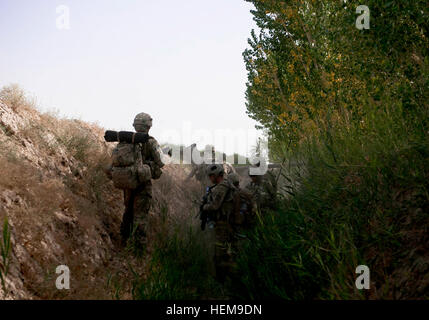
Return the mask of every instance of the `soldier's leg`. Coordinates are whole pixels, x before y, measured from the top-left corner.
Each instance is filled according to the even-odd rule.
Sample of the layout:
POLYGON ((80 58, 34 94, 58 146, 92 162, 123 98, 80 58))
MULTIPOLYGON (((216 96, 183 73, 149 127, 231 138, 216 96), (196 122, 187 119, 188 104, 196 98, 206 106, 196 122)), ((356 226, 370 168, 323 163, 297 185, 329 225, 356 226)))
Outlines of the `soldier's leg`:
POLYGON ((247 242, 249 241, 247 237, 244 233, 242 229, 239 230, 239 231, 234 234, 234 238, 231 244, 231 275, 234 279, 238 279, 239 275, 238 264, 238 257, 242 251, 247 242))
POLYGON ((211 228, 206 228, 206 229, 203 233, 204 238, 205 236, 205 243, 209 244, 207 248, 208 252, 210 258, 208 267, 209 273, 212 277, 216 277, 215 262, 214 264, 215 254, 215 243, 216 241, 215 230, 211 228))
POLYGON ((124 192, 124 196, 125 212, 124 212, 120 228, 120 230, 122 241, 125 244, 131 234, 133 227, 133 212, 134 200, 134 196, 130 190, 125 190, 124 192))
POLYGON ((231 244, 229 240, 230 236, 228 226, 226 222, 220 221, 216 223, 215 232, 215 261, 216 277, 220 282, 224 282, 227 276, 229 276, 231 271, 231 244))
POLYGON ((143 244, 146 238, 147 232, 148 217, 152 202, 152 190, 151 185, 146 185, 138 192, 134 200, 134 233, 136 240, 143 244))

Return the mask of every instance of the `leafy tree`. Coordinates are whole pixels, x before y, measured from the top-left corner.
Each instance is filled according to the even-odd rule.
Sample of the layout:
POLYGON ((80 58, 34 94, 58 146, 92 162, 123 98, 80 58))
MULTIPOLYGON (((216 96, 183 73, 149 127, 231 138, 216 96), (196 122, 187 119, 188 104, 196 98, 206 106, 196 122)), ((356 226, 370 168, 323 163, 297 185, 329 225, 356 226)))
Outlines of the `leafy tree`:
POLYGON ((248 76, 246 96, 248 115, 259 122, 262 128, 267 129, 270 136, 298 143, 313 133, 330 125, 332 121, 361 121, 366 105, 378 108, 385 97, 398 97, 397 101, 406 110, 422 107, 428 99, 428 35, 429 8, 425 1, 365 1, 370 10, 370 30, 359 30, 354 26, 357 18, 356 8, 360 5, 359 1, 254 0, 245 0, 254 4, 255 8, 252 13, 260 30, 259 34, 252 30, 249 47, 244 53, 248 76))
POLYGON ((353 0, 245 0, 254 4, 253 16, 260 30, 252 32, 244 58, 248 72, 247 96, 247 112, 268 134, 271 157, 291 160, 283 171, 282 201, 276 211, 264 213, 239 260, 242 275, 240 296, 254 298, 283 298, 290 299, 423 298, 429 295, 429 286, 421 285, 427 273, 417 271, 412 265, 427 255, 427 248, 420 247, 419 243, 427 243, 429 170, 429 7, 426 1, 391 1, 369 0, 364 2, 370 10, 370 29, 359 30, 355 24, 357 17, 356 8, 363 3, 353 0), (376 290, 360 291, 354 287, 356 265, 364 263, 371 266, 371 288, 376 290))

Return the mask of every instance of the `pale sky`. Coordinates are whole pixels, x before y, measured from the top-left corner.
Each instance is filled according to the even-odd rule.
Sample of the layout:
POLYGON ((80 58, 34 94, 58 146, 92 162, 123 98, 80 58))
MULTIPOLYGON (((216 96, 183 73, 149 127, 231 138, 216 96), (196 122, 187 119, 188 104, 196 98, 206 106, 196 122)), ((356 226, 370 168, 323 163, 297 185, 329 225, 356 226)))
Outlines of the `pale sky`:
POLYGON ((252 6, 243 0, 139 0, 81 0, 65 1, 43 0, 0 0, 0 87, 15 82, 36 98, 42 110, 58 109, 61 115, 98 123, 106 129, 119 130, 132 130, 133 117, 140 112, 147 112, 154 118, 151 134, 161 142, 190 144, 195 141, 201 149, 207 144, 213 144, 229 154, 235 151, 244 154, 253 146, 256 138, 244 139, 226 139, 229 145, 212 139, 218 130, 234 130, 245 135, 257 124, 245 114, 245 85, 247 77, 242 55, 252 28, 256 28, 250 13, 252 6), (69 9, 69 29, 60 29, 68 23, 63 19, 65 10, 56 11, 62 4, 69 9))

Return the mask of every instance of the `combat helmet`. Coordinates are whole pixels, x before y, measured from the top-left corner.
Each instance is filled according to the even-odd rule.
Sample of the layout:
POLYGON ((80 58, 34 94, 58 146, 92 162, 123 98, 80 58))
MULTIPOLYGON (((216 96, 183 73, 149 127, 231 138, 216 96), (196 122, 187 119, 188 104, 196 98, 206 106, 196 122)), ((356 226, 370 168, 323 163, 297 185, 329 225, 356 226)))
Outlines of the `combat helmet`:
POLYGON ((223 165, 219 164, 212 164, 214 165, 209 165, 207 169, 207 174, 208 176, 215 175, 216 177, 219 176, 223 176, 224 174, 224 170, 223 165))
POLYGON ((135 118, 133 124, 134 127, 137 132, 145 132, 147 133, 152 126, 152 119, 150 115, 145 113, 140 113, 135 116, 135 118))

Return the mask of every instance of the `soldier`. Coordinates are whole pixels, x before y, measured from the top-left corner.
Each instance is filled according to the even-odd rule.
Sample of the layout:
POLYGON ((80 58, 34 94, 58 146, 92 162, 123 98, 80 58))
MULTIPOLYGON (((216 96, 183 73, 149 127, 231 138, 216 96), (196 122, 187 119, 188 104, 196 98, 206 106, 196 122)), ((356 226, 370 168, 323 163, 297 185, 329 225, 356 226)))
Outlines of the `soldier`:
MULTIPOLYGON (((211 158, 207 159, 201 164, 196 164, 192 161, 192 167, 191 171, 186 179, 188 180, 195 176, 195 177, 202 185, 202 189, 204 192, 210 184, 210 180, 208 179, 207 170, 211 165, 216 163, 216 155, 214 147, 210 147, 211 149, 211 158)), ((230 163, 226 162, 226 155, 224 152, 223 156, 223 160, 222 165, 224 169, 224 177, 226 178, 230 173, 235 173, 235 169, 230 163)), ((195 144, 191 146, 191 152, 196 146, 195 144)))
POLYGON ((236 173, 231 173, 227 178, 232 185, 237 189, 240 200, 240 205, 239 214, 236 214, 234 223, 236 232, 240 234, 242 230, 248 229, 254 219, 256 212, 257 204, 254 198, 252 193, 248 190, 240 187, 240 176, 236 173))
MULTIPOLYGON (((162 173, 161 169, 164 165, 161 159, 160 148, 155 138, 149 136, 149 140, 145 143, 135 145, 138 158, 140 158, 138 153, 141 153, 141 159, 144 168, 143 172, 146 172, 146 179, 139 179, 138 187, 131 189, 124 189, 124 203, 126 209, 122 221, 120 230, 122 238, 122 243, 125 244, 133 231, 138 245, 142 244, 145 240, 147 233, 147 217, 151 207, 152 197, 152 184, 151 179, 159 179, 162 173)), ((148 134, 152 124, 152 118, 147 113, 138 113, 135 118, 133 125, 136 131, 148 134)))
POLYGON ((225 281, 226 277, 232 272, 233 266, 232 258, 233 226, 236 212, 235 208, 236 204, 234 200, 234 195, 237 190, 228 180, 224 179, 224 170, 222 164, 213 164, 208 167, 208 173, 209 178, 214 185, 209 191, 207 203, 202 207, 203 211, 210 212, 209 217, 215 222, 215 257, 214 259, 217 279, 222 282, 225 281))
MULTIPOLYGON (((247 190, 240 187, 240 179, 238 173, 232 173, 227 178, 235 187, 238 191, 239 201, 239 211, 233 216, 235 217, 233 227, 234 234, 232 246, 233 248, 233 255, 232 259, 235 263, 236 259, 236 255, 243 249, 243 247, 248 240, 249 241, 248 235, 255 223, 257 205, 252 193, 247 190)), ((233 276, 238 274, 234 273, 233 276)))
MULTIPOLYGON (((226 178, 229 174, 234 173, 236 173, 236 171, 234 167, 229 163, 226 160, 226 154, 224 153, 222 153, 222 164, 224 171, 224 178, 226 178)), ((208 163, 206 159, 206 167, 207 169, 210 165, 211 164, 215 164, 218 159, 216 157, 216 152, 214 147, 212 145, 211 150, 211 158, 208 163)))
POLYGON ((206 173, 206 164, 204 163, 200 164, 196 164, 193 160, 192 156, 194 151, 196 148, 196 144, 192 144, 191 147, 191 171, 187 177, 187 181, 188 180, 195 176, 196 179, 202 183, 205 182, 209 183, 206 173))
POLYGON ((232 184, 237 188, 239 188, 240 184, 240 178, 238 174, 234 172, 232 173, 230 173, 227 177, 228 181, 232 184))
MULTIPOLYGON (((210 181, 207 175, 207 165, 206 163, 196 164, 192 159, 191 163, 192 163, 191 171, 188 176, 186 180, 190 180, 190 179, 195 176, 196 180, 200 183, 202 188, 200 192, 204 193, 206 189, 210 184, 210 181)), ((196 146, 194 143, 191 147, 191 155, 196 146)))
POLYGON ((252 196, 254 200, 259 211, 264 211, 267 209, 274 209, 275 207, 277 195, 277 182, 274 173, 270 170, 264 175, 251 175, 249 167, 249 176, 251 179, 251 183, 245 188, 252 196))

